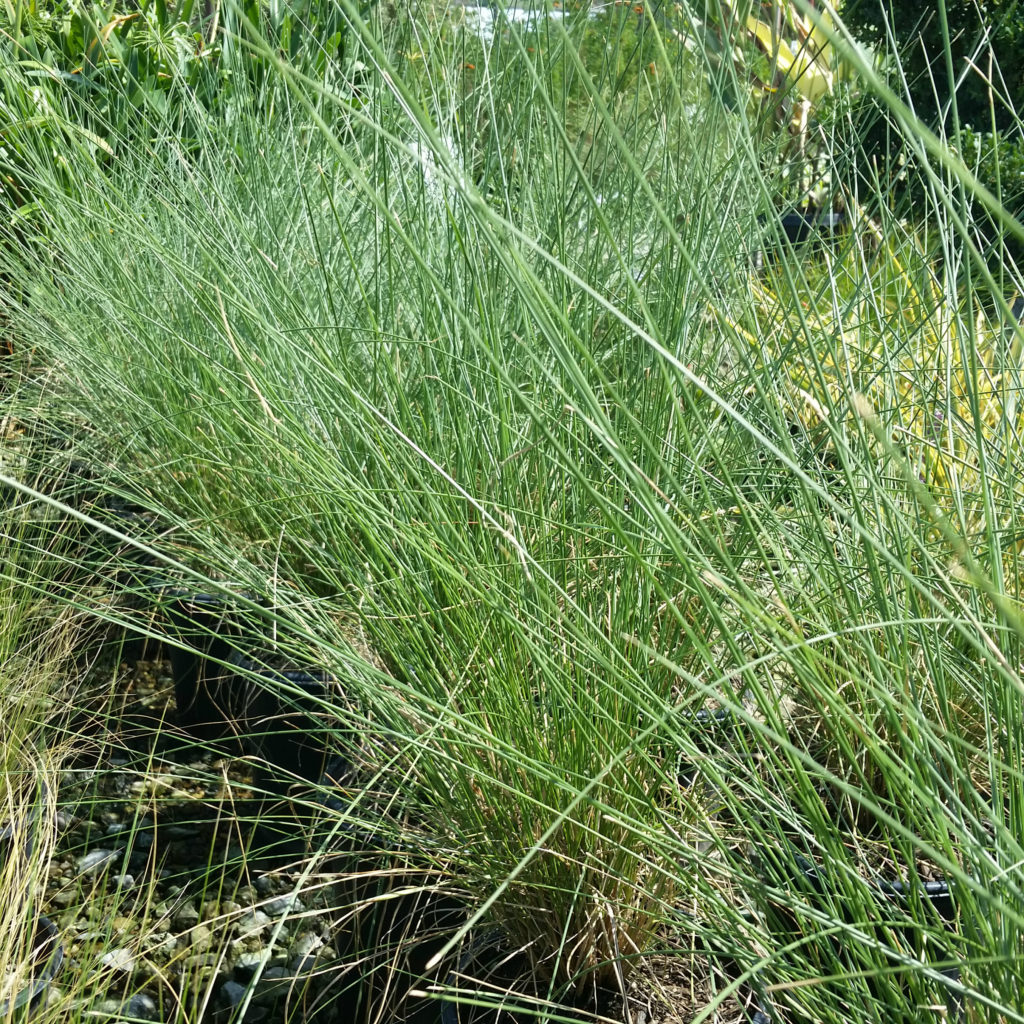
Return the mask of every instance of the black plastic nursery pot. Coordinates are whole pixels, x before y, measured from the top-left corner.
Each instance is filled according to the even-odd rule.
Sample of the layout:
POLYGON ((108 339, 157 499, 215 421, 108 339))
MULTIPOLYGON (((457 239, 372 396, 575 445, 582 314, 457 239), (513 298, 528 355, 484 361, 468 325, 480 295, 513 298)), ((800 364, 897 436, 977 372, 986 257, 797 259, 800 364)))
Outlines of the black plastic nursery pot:
MULTIPOLYGON (((446 979, 445 994, 440 997, 440 1024, 536 1024, 541 1009, 545 1008, 560 1020, 590 1021, 607 1018, 609 1009, 618 1004, 621 993, 617 987, 586 991, 585 1004, 568 999, 554 1007, 545 983, 538 985, 528 957, 509 942, 497 927, 471 937, 464 943, 462 952, 446 979)), ((772 1024, 779 1021, 766 996, 754 983, 736 992, 733 998, 740 1003, 738 1015, 730 1006, 721 1009, 722 1019, 741 1020, 748 1024, 772 1024)), ((733 982, 741 976, 732 955, 698 939, 702 955, 707 961, 717 964, 728 979, 733 982)), ((692 926, 697 921, 685 912, 679 916, 692 926)))
MULTIPOLYGON (((956 919, 955 899, 949 885, 945 880, 904 882, 879 880, 873 887, 875 902, 878 909, 877 920, 868 930, 878 927, 883 942, 895 941, 914 952, 915 957, 941 962, 954 959, 947 949, 936 943, 929 944, 925 952, 922 928, 905 913, 898 914, 906 923, 893 924, 894 912, 908 908, 912 901, 933 912, 949 931, 954 930, 956 919)), ((775 901, 766 893, 761 896, 761 910, 769 937, 778 948, 783 949, 795 942, 800 944, 802 957, 820 961, 815 969, 821 977, 856 975, 860 966, 852 960, 844 933, 823 926, 821 938, 814 938, 808 932, 808 919, 798 919, 790 908, 775 901)), ((762 860, 759 865, 761 876, 773 887, 790 891, 810 906, 816 906, 827 915, 837 915, 848 924, 855 924, 843 914, 843 898, 838 886, 803 856, 796 855, 787 860, 762 860)), ((954 987, 943 987, 941 995, 945 1003, 945 1019, 960 1023, 965 1019, 964 1002, 954 987)), ((905 1006, 889 1006, 885 1013, 886 1021, 916 1021, 920 1017, 918 1005, 908 997, 905 1006)), ((753 1024, 778 1019, 779 1015, 764 998, 749 1003, 748 1020, 753 1024)), ((832 986, 838 998, 864 1009, 854 992, 845 993, 838 981, 832 986)), ((960 970, 953 966, 940 969, 939 973, 954 984, 959 981, 960 970)), ((891 996, 891 988, 887 993, 877 992, 879 1009, 891 996)), ((872 978, 866 978, 867 987, 875 994, 876 987, 872 978)), ((786 1018, 799 1019, 791 1013, 786 1018)))
POLYGON ((157 588, 156 597, 162 604, 178 645, 170 647, 170 656, 179 724, 192 735, 204 741, 230 740, 233 747, 241 748, 237 724, 241 708, 233 678, 235 673, 226 663, 236 651, 241 638, 240 624, 229 606, 222 598, 213 595, 163 591, 157 588))
MULTIPOLYGON (((697 750, 704 754, 709 754, 718 749, 734 735, 738 724, 735 713, 727 707, 716 709, 701 709, 692 716, 692 735, 697 750)), ((699 775, 699 767, 697 763, 684 757, 677 760, 675 768, 677 780, 684 789, 692 788, 699 775)))
MULTIPOLYGON (((474 934, 465 942, 460 956, 447 976, 443 994, 439 998, 439 1024, 534 1024, 550 1015, 551 1019, 586 1022, 609 1019, 609 1013, 615 1012, 617 1020, 621 1007, 621 990, 616 986, 589 988, 575 998, 572 993, 552 992, 548 978, 536 976, 536 970, 528 955, 508 940, 499 927, 474 934)), ((766 1018, 754 1024, 770 1024, 766 1018)))
POLYGON ((775 221, 776 229, 768 228, 772 220, 764 214, 757 216, 758 225, 766 231, 761 250, 754 254, 754 269, 761 270, 767 265, 776 263, 786 245, 796 248, 808 247, 814 251, 820 251, 826 243, 833 241, 849 228, 849 217, 841 210, 823 210, 813 204, 791 209, 778 215, 775 221))
POLYGON ((44 1004, 46 991, 62 966, 64 954, 56 925, 47 917, 39 915, 35 921, 31 948, 29 952, 30 961, 28 973, 30 980, 13 996, 0 1001, 0 1018, 30 1019, 34 1011, 44 1004))
POLYGON ((241 722, 253 752, 278 769, 284 781, 315 784, 321 781, 332 765, 332 773, 337 773, 340 765, 337 757, 333 757, 323 737, 323 713, 325 704, 335 692, 331 674, 317 670, 276 667, 266 661, 234 652, 228 660, 234 674, 230 681, 236 719, 241 722))
POLYGON ((442 1007, 429 991, 445 978, 454 963, 454 956, 437 965, 431 962, 466 919, 466 905, 455 896, 445 892, 434 892, 415 871, 406 875, 395 860, 365 858, 361 875, 356 869, 333 889, 339 907, 353 908, 335 934, 334 941, 341 963, 356 965, 347 975, 344 994, 345 1020, 363 1024, 384 1020, 398 1024, 439 1024, 442 1007))
MULTIPOLYGON (((492 929, 470 939, 446 982, 449 989, 463 989, 467 994, 463 1000, 448 998, 441 1001, 440 1024, 525 1024, 536 1020, 536 1011, 517 1009, 516 989, 521 989, 530 966, 524 955, 510 954, 505 947, 504 937, 500 929, 492 929), (495 1002, 501 1005, 488 1005, 495 1002)), ((559 1012, 560 1018, 572 1013, 566 1007, 559 1012)))
POLYGON ((323 671, 286 664, 267 651, 258 631, 245 621, 245 616, 223 598, 214 595, 170 592, 162 595, 166 613, 178 644, 170 652, 179 724, 197 738, 208 741, 229 740, 247 753, 255 753, 300 780, 317 783, 324 773, 328 756, 324 744, 317 740, 324 702, 337 692, 332 675, 323 671))
POLYGON ((224 597, 156 588, 178 644, 170 652, 179 724, 193 737, 237 755, 253 755, 257 760, 254 782, 255 843, 268 863, 301 855, 307 836, 295 827, 296 821, 316 818, 315 805, 328 806, 329 801, 310 792, 318 783, 329 787, 345 772, 345 761, 328 741, 328 723, 335 738, 340 717, 330 715, 331 705, 337 707, 341 697, 337 682, 330 674, 315 668, 297 667, 276 655, 245 613, 224 597))

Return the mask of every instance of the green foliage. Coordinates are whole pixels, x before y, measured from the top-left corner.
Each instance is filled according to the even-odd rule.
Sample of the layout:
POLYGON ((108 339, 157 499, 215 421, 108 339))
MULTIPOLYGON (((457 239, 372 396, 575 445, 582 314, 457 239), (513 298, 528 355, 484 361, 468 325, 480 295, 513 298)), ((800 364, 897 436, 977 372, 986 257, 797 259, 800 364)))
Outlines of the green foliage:
POLYGON ((10 25, 11 35, 4 41, 3 58, 19 65, 58 103, 65 101, 70 115, 113 146, 145 144, 168 134, 187 143, 196 136, 197 126, 188 122, 200 111, 212 109, 218 101, 225 78, 218 65, 220 49, 216 39, 206 41, 200 27, 170 16, 165 3, 147 3, 128 11, 73 1, 40 8, 34 4, 10 25))
POLYGON ((862 41, 884 54, 899 57, 899 73, 907 84, 907 94, 919 116, 934 127, 951 130, 953 94, 960 123, 984 132, 991 125, 1001 133, 1020 127, 1018 112, 1024 108, 1024 69, 1019 58, 1024 42, 1024 8, 1015 0, 996 0, 982 5, 972 0, 948 0, 944 4, 928 5, 891 3, 886 0, 851 0, 843 8, 843 20, 862 41), (940 10, 946 10, 945 28, 940 10))
POLYGON ((279 90, 270 84, 268 58, 253 51, 251 41, 256 40, 324 82, 338 76, 349 24, 341 6, 319 0, 304 0, 297 5, 250 3, 181 4, 171 7, 162 0, 146 0, 139 4, 103 4, 90 0, 61 0, 54 2, 8 5, 0 10, 0 61, 25 70, 25 79, 71 119, 104 141, 111 150, 172 143, 180 153, 195 152, 216 124, 230 123, 258 108, 272 109, 279 90))
POLYGON ((829 38, 835 27, 827 12, 815 11, 812 18, 796 0, 755 3, 750 0, 708 0, 687 4, 709 63, 711 89, 728 108, 750 119, 755 128, 765 177, 778 203, 802 206, 812 192, 819 195, 829 188, 829 143, 832 125, 842 109, 836 98, 850 70, 829 38))
MULTIPOLYGON (((1024 5, 1003 0, 983 5, 967 0, 931 5, 888 3, 883 0, 853 0, 844 7, 844 22, 884 60, 890 84, 924 123, 959 150, 980 181, 1015 217, 1024 212, 1024 194, 1020 172, 1024 159, 1024 139, 1019 112, 1024 109, 1024 63, 1019 59, 1024 43, 1024 5), (946 12, 945 27, 939 10, 946 12)), ((859 125, 857 162, 861 171, 881 174, 883 187, 906 202, 908 210, 921 209, 929 177, 917 164, 912 146, 886 115, 882 103, 865 95, 857 115, 859 125)), ((997 243, 999 232, 986 228, 983 217, 978 226, 981 248, 990 248, 996 262, 1006 254, 997 243)), ((1010 248, 1019 257, 1020 246, 1010 248)))

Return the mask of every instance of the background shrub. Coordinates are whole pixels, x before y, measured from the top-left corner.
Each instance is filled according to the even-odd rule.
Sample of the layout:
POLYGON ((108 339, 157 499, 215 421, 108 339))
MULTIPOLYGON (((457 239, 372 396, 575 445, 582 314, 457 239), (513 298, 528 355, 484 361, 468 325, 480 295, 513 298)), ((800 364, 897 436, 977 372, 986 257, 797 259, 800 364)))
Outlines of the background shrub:
MULTIPOLYGON (((844 8, 844 21, 861 42, 875 49, 884 62, 894 91, 905 99, 923 122, 954 144, 984 186, 1000 198, 1008 210, 1018 217, 1024 205, 1020 171, 1024 155, 1024 138, 1018 113, 1024 103, 1024 70, 1018 57, 1024 40, 1024 6, 1000 0, 982 6, 970 0, 951 0, 944 5, 891 4, 885 0, 854 0, 844 8), (946 13, 945 27, 939 10, 943 5, 946 13)), ((881 177, 882 193, 894 195, 912 209, 923 209, 921 201, 928 180, 914 160, 904 135, 883 112, 878 98, 864 97, 857 118, 860 170, 881 177)), ((995 254, 1006 256, 994 244, 996 235, 980 226, 981 243, 995 254)), ((880 192, 870 184, 866 191, 880 192)), ((1011 254, 1019 257, 1019 246, 1011 254)))

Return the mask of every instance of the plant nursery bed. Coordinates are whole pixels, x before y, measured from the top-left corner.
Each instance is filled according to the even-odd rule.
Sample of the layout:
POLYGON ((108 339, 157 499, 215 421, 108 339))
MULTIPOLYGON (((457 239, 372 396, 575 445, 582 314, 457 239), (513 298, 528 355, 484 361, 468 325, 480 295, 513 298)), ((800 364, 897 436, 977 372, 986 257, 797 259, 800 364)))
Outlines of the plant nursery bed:
POLYGON ((176 731, 166 722, 174 707, 169 663, 157 661, 120 668, 115 684, 125 707, 146 703, 153 713, 148 745, 139 726, 125 744, 123 725, 115 715, 96 726, 90 743, 91 765, 83 758, 61 778, 56 844, 42 901, 63 937, 66 956, 63 991, 51 990, 50 1002, 66 1002, 67 1017, 87 1012, 101 1019, 172 1020, 184 1002, 200 1000, 188 1019, 218 1024, 222 1021, 301 1021, 321 1001, 337 961, 336 928, 325 881, 315 877, 300 884, 291 870, 264 871, 250 848, 256 808, 251 760, 225 757, 212 749, 165 739, 176 731), (241 1016, 241 999, 248 999, 251 1009, 241 1016))
MULTIPOLYGON (((253 800, 254 768, 251 758, 234 758, 185 736, 173 727, 174 686, 170 662, 159 660, 103 669, 99 688, 120 698, 116 711, 96 720, 89 764, 85 758, 61 780, 56 849, 43 902, 63 937, 66 956, 62 990, 51 987, 50 1002, 68 1001, 68 1012, 170 1022, 184 999, 202 998, 207 1009, 192 1016, 205 1024, 308 1021, 369 1023, 390 1005, 388 1020, 413 1024, 440 1024, 445 1007, 432 985, 445 982, 451 961, 432 979, 422 977, 428 959, 466 918, 461 900, 398 887, 386 874, 415 855, 376 854, 371 835, 347 834, 338 842, 348 851, 322 862, 304 857, 269 871, 247 849, 258 806, 253 800), (340 872, 347 870, 359 878, 356 895, 371 893, 370 909, 355 917, 340 872), (416 935, 400 971, 388 950, 416 935), (128 732, 120 712, 141 709, 128 732), (313 868, 304 879, 299 873, 304 864, 313 868), (374 917, 373 905, 387 909, 374 917)), ((653 958, 631 975, 625 993, 608 991, 558 1015, 583 1020, 638 1021, 642 1013, 647 1024, 684 1024, 702 1004, 700 986, 685 973, 686 962, 669 956, 653 958)), ((529 977, 529 962, 512 958, 502 983, 529 996, 541 990, 529 977)), ((475 973, 495 984, 495 970, 482 959, 467 967, 456 987, 466 987, 475 973)), ((468 1017, 464 1007, 458 1020, 488 1021, 487 1015, 468 1017)), ((526 1018, 502 1013, 503 1024, 526 1018)))

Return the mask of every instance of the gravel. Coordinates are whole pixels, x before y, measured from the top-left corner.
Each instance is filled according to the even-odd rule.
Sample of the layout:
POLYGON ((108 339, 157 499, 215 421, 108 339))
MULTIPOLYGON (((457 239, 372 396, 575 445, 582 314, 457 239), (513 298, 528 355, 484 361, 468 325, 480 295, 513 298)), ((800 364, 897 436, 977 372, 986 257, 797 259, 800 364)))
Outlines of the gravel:
POLYGON ((175 913, 173 919, 175 925, 182 929, 186 929, 198 923, 200 919, 200 915, 198 909, 190 902, 184 902, 175 913))
POLYGON ((154 1021, 159 1019, 158 1007, 156 1001, 148 995, 144 993, 133 995, 124 1006, 124 1013, 127 1017, 141 1020, 154 1021))
POLYGON ((296 894, 291 893, 286 895, 275 898, 263 904, 262 909, 264 913, 273 917, 279 917, 289 913, 298 913, 306 909, 296 894))
MULTIPOLYGON (((244 806, 251 764, 202 752, 166 725, 173 684, 167 664, 139 665, 124 688, 135 714, 148 706, 153 724, 147 745, 110 755, 110 748, 97 743, 96 768, 65 771, 60 794, 69 803, 57 812, 57 846, 41 908, 55 921, 63 936, 65 963, 60 983, 73 1002, 76 982, 96 971, 102 999, 82 1006, 95 1020, 169 1022, 180 1019, 183 1006, 198 999, 211 1005, 201 1024, 247 1024, 305 1019, 284 1009, 314 985, 327 987, 330 979, 322 972, 309 976, 317 964, 323 964, 324 934, 328 934, 329 890, 322 886, 298 899, 293 876, 273 865, 247 865, 239 829, 238 806, 244 806), (244 1019, 233 1014, 251 986, 253 990, 244 1019)), ((331 1013, 316 1018, 332 1024, 331 1013)), ((118 724, 114 708, 107 721, 118 724)))
POLYGON ((150 996, 143 994, 137 994, 124 1001, 116 999, 105 999, 92 1012, 100 1018, 112 1021, 157 1021, 161 1019, 156 1001, 150 996))

